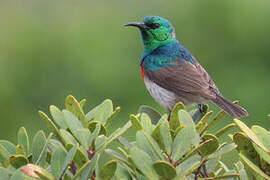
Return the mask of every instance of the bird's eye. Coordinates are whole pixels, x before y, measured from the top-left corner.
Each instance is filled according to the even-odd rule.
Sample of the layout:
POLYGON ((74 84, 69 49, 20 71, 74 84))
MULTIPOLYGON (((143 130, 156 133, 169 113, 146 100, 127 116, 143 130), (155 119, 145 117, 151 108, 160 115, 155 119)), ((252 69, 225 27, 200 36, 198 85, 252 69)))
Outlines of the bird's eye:
POLYGON ((153 23, 153 29, 156 29, 160 27, 161 25, 158 23, 153 23))
POLYGON ((153 24, 148 24, 147 26, 152 29, 156 29, 160 27, 161 25, 158 23, 151 23, 153 24))

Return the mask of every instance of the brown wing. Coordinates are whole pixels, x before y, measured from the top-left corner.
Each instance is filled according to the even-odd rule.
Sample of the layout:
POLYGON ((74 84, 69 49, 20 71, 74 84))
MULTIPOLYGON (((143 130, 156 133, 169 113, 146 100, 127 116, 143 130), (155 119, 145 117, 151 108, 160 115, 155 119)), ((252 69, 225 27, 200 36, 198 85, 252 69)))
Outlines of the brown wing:
POLYGON ((183 64, 183 59, 179 59, 179 65, 170 66, 166 66, 154 71, 145 70, 145 75, 151 80, 160 86, 173 92, 177 94, 182 91, 194 94, 194 95, 198 95, 210 100, 216 98, 216 94, 212 91, 214 90, 217 94, 219 91, 215 85, 211 78, 201 65, 194 59, 194 65, 188 62, 183 64))
POLYGON ((214 91, 218 94, 220 94, 220 91, 219 90, 212 79, 211 78, 210 76, 206 71, 198 62, 193 56, 192 59, 193 57, 193 62, 194 62, 197 69, 200 74, 202 74, 204 79, 205 79, 206 83, 207 81, 211 89, 216 90, 214 91))

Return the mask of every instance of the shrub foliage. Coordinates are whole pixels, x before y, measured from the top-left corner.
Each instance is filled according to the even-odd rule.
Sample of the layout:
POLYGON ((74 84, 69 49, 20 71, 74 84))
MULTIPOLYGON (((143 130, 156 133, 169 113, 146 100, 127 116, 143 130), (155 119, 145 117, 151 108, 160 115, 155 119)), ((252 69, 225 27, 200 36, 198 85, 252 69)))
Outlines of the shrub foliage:
POLYGON ((86 100, 78 101, 70 94, 65 100, 65 109, 61 110, 55 106, 50 106, 50 117, 40 110, 39 114, 49 125, 50 132, 48 136, 41 130, 36 133, 31 144, 25 127, 21 127, 18 132, 17 145, 5 140, 0 140, 0 179, 5 179, 15 180, 20 179, 73 180, 78 179, 85 180, 89 179, 104 180, 156 180, 231 179, 239 179, 243 180, 254 179, 270 179, 270 132, 259 126, 248 127, 240 120, 234 118, 234 122, 213 133, 213 126, 227 114, 222 110, 214 116, 212 111, 208 111, 208 107, 205 105, 202 112, 195 110, 188 112, 182 103, 176 104, 171 114, 169 122, 167 115, 162 115, 151 107, 141 106, 138 113, 130 115, 130 120, 122 127, 111 131, 109 124, 112 119, 116 117, 120 110, 120 107, 113 108, 112 100, 107 99, 86 114, 83 109, 86 100), (229 169, 221 160, 223 155, 237 149, 239 161, 234 165, 234 169, 229 169), (229 136, 232 141, 223 143, 219 140, 221 136, 228 135, 227 131, 237 125, 241 131, 229 136), (126 139, 124 134, 128 131, 135 132, 132 140, 126 139), (111 158, 101 158, 106 154, 111 158), (117 145, 111 146, 112 141, 117 145))

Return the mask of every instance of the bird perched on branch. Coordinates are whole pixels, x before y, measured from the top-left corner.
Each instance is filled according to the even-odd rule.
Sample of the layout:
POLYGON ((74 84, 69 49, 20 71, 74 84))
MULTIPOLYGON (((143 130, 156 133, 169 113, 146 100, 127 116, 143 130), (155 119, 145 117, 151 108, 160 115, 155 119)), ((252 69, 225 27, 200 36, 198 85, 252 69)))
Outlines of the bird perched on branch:
POLYGON ((153 98, 170 113, 176 103, 181 101, 187 106, 194 104, 199 104, 199 109, 203 103, 211 102, 217 105, 230 115, 237 118, 248 116, 248 112, 239 105, 235 104, 223 97, 219 90, 209 75, 190 52, 178 41, 172 24, 167 20, 158 16, 146 16, 142 22, 132 22, 124 25, 127 26, 133 26, 139 28, 144 46, 144 51, 140 61, 141 73, 147 89, 153 98))

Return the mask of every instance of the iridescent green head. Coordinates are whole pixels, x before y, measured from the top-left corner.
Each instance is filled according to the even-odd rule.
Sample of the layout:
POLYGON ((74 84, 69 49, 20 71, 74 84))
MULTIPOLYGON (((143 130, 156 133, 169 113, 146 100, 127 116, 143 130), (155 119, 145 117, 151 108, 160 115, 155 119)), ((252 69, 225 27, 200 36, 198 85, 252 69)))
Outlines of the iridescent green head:
POLYGON ((148 16, 144 18, 142 22, 132 22, 125 25, 126 26, 134 26, 139 28, 141 32, 143 42, 144 46, 145 52, 148 53, 152 51, 158 47, 166 44, 176 40, 174 29, 171 23, 167 20, 161 17, 157 16, 148 16))

